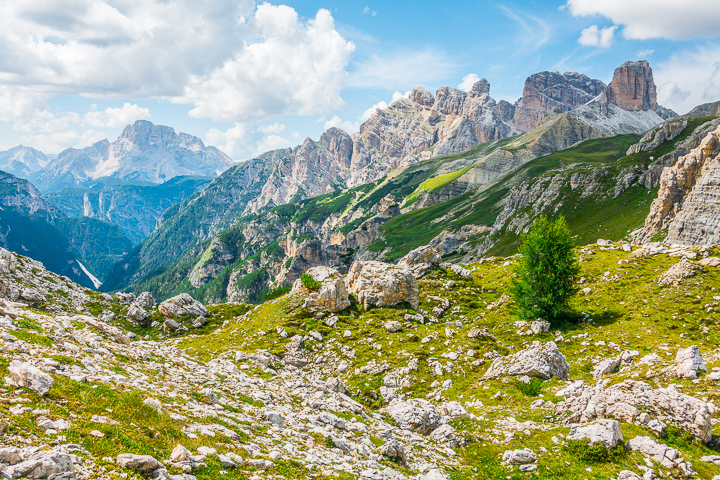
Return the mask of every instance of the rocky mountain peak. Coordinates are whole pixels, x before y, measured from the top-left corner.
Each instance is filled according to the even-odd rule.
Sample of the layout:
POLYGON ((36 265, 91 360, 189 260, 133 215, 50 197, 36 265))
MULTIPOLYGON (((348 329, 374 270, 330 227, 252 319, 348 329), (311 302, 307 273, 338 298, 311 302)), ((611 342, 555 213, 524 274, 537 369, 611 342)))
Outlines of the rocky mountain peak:
POLYGON ((490 85, 489 81, 483 78, 474 84, 469 93, 469 95, 478 94, 476 95, 489 94, 490 90, 490 85))
POLYGON ((648 110, 658 110, 656 87, 654 81, 652 70, 647 60, 626 62, 615 70, 612 81, 605 91, 607 101, 629 111, 648 110))
POLYGON ((157 125, 145 120, 137 120, 134 124, 126 126, 117 141, 126 141, 135 145, 141 148, 154 147, 164 147, 177 141, 178 137, 173 128, 161 125, 157 125))
POLYGON ((0 170, 7 172, 22 178, 28 178, 34 173, 42 169, 50 161, 45 154, 33 148, 20 145, 4 152, 0 152, 0 170))
POLYGON ((432 108, 435 102, 435 98, 429 90, 419 86, 414 88, 411 92, 408 99, 415 103, 428 108, 432 108))
POLYGON ((440 88, 436 92, 434 109, 440 113, 446 115, 460 115, 467 95, 464 91, 445 86, 440 88))
POLYGON ((347 133, 340 129, 335 127, 332 127, 323 133, 318 143, 327 149, 331 153, 335 160, 348 167, 353 154, 353 140, 347 133))
POLYGON ((555 111, 567 112, 590 101, 603 91, 605 84, 601 81, 576 72, 568 72, 564 73, 544 71, 529 76, 526 80, 521 99, 517 102, 514 114, 514 125, 522 132, 527 132, 539 124, 547 113, 555 111))

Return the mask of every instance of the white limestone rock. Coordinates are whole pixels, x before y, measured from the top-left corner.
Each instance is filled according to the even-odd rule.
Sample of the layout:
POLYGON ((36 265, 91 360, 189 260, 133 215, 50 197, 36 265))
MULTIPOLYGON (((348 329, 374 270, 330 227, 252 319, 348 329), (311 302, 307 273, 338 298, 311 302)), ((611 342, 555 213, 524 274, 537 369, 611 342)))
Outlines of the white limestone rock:
POLYGON ((555 377, 567 380, 569 372, 569 365, 565 357, 558 349, 554 342, 541 343, 536 341, 531 346, 512 355, 495 358, 482 379, 496 378, 504 375, 515 376, 527 375, 545 380, 555 377))
POLYGON ((48 393, 54 385, 54 381, 51 376, 28 363, 26 363, 15 360, 9 364, 8 370, 12 376, 13 380, 17 385, 28 388, 37 394, 42 396, 48 393))
POLYGON ((570 440, 588 440, 590 444, 594 444, 599 443, 608 448, 613 448, 624 441, 619 422, 615 420, 607 419, 602 419, 591 423, 583 425, 575 425, 571 426, 570 434, 566 437, 570 440))
POLYGON ((419 305, 419 292, 417 282, 412 273, 408 270, 384 263, 375 261, 356 261, 352 266, 347 276, 346 281, 347 290, 356 296, 358 300, 366 310, 372 307, 386 307, 408 302, 416 310, 419 305))
POLYGON ((674 368, 676 373, 679 378, 688 379, 695 379, 698 375, 698 371, 703 371, 707 372, 708 370, 698 346, 694 345, 684 349, 679 349, 676 356, 677 366, 674 368))
POLYGON ((316 291, 309 291, 304 286, 301 279, 297 279, 292 286, 291 293, 303 292, 307 292, 307 297, 304 304, 304 308, 320 308, 332 313, 340 311, 350 306, 349 296, 343 278, 337 270, 329 267, 321 266, 309 268, 306 273, 317 281, 321 283, 321 287, 316 291))
POLYGON ((158 309, 161 315, 171 318, 175 318, 185 316, 205 316, 208 314, 207 310, 202 303, 193 299, 188 293, 183 293, 162 302, 159 306, 158 309))

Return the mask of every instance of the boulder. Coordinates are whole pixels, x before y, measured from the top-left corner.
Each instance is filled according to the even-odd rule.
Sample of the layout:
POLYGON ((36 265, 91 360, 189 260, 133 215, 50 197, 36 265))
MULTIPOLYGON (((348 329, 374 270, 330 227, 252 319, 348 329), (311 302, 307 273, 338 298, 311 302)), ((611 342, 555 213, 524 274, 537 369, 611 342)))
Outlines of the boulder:
POLYGON ((566 424, 583 423, 602 418, 611 418, 637 424, 650 424, 657 420, 649 418, 651 414, 687 431, 704 443, 708 443, 712 438, 711 414, 707 402, 679 392, 671 385, 666 388, 654 389, 646 383, 632 380, 626 380, 621 383, 613 385, 605 389, 601 383, 593 387, 586 387, 581 380, 556 393, 556 395, 565 397, 565 401, 557 404, 556 408, 559 413, 567 415, 566 424))
POLYGON ((40 293, 37 289, 31 288, 23 288, 20 292, 20 299, 29 303, 41 303, 46 301, 45 296, 40 293))
POLYGON ((708 371, 698 346, 694 345, 684 349, 679 349, 676 356, 677 366, 674 368, 676 373, 679 378, 688 379, 693 379, 697 378, 699 369, 706 372, 708 371))
POLYGON ((150 314, 140 306, 134 303, 128 309, 126 316, 127 320, 131 321, 135 323, 140 326, 149 326, 150 322, 150 314))
POLYGON ((583 425, 575 425, 571 426, 570 433, 566 438, 570 440, 588 440, 590 444, 594 444, 599 443, 608 448, 613 448, 624 441, 619 422, 615 420, 607 419, 602 419, 591 423, 583 425))
MULTIPOLYGON (((340 273, 335 269, 323 266, 317 266, 309 269, 306 273, 317 281, 321 283, 321 287, 316 291, 309 292, 304 304, 304 308, 320 308, 332 313, 340 311, 350 306, 349 296, 343 279, 340 273)), ((296 293, 302 291, 307 291, 300 278, 293 283, 291 293, 296 293)))
POLYGON ((618 367, 621 361, 621 357, 616 357, 618 358, 604 360, 597 364, 593 372, 593 378, 597 379, 601 377, 614 372, 618 367))
POLYGON ((389 333, 394 333, 398 332, 402 330, 402 325, 397 321, 393 320, 385 323, 384 327, 386 331, 391 332, 389 333))
POLYGON ((37 394, 42 396, 48 393, 54 385, 54 381, 51 376, 28 363, 25 363, 15 360, 9 365, 8 369, 15 383, 20 386, 29 388, 37 394))
POLYGON ((347 388, 341 379, 337 377, 331 377, 326 381, 326 385, 331 391, 343 394, 347 392, 347 388))
POLYGON ((688 474, 692 472, 692 467, 684 459, 679 451, 664 444, 660 444, 650 437, 644 436, 633 437, 626 446, 631 450, 639 451, 646 456, 666 468, 677 468, 687 476, 693 476, 688 474))
POLYGON ((134 302, 135 298, 136 298, 134 294, 130 293, 125 293, 119 292, 114 295, 118 302, 122 304, 128 304, 128 305, 134 302))
POLYGON ((419 305, 419 292, 416 279, 409 270, 384 263, 375 261, 356 261, 352 266, 347 276, 346 281, 347 290, 356 296, 358 300, 366 310, 372 307, 385 307, 392 306, 402 303, 409 303, 413 309, 417 309, 419 305))
POLYGON ((554 376, 560 379, 568 379, 569 365, 565 357, 558 349, 554 342, 543 343, 535 341, 531 346, 512 355, 496 358, 492 363, 482 379, 496 378, 504 375, 517 376, 525 375, 547 380, 554 376))
POLYGON ((143 309, 150 309, 154 307, 156 303, 156 301, 152 295, 148 292, 143 292, 136 298, 133 304, 143 309))
POLYGON ((514 450, 507 450, 503 453, 502 460, 509 465, 521 465, 533 463, 537 462, 537 455, 531 450, 527 448, 522 449, 514 450))
POLYGON ((391 439, 379 448, 380 454, 393 460, 397 462, 402 465, 405 465, 407 461, 406 453, 402 444, 396 439, 391 439))
POLYGON ((52 451, 38 451, 28 456, 26 460, 6 468, 2 471, 2 478, 54 479, 59 480, 74 480, 76 477, 72 456, 64 452, 52 451))
POLYGON ((405 269, 410 271, 417 280, 431 271, 435 268, 439 267, 442 262, 440 254, 436 249, 429 245, 425 245, 412 250, 398 261, 397 267, 405 269))
POLYGON ((116 464, 122 468, 132 470, 146 478, 151 476, 153 472, 164 467, 157 459, 150 455, 138 455, 126 453, 125 454, 121 454, 116 457, 116 464))
POLYGON ((456 431, 453 427, 447 424, 443 424, 431 432, 429 436, 431 439, 440 443, 445 443, 453 447, 457 445, 458 441, 456 435, 455 436, 456 431))
POLYGON ((440 424, 441 417, 433 404, 427 401, 420 399, 412 399, 404 401, 397 398, 392 400, 388 406, 382 410, 390 415, 401 429, 423 434, 428 434, 437 428, 440 424))
POLYGON ((206 308, 199 301, 195 300, 187 293, 182 293, 161 303, 158 308, 161 315, 171 318, 175 318, 185 316, 206 316, 208 313, 206 308))
POLYGON ((439 410, 440 414, 450 420, 462 418, 468 418, 469 416, 465 408, 459 402, 455 401, 451 401, 440 405, 439 410))
POLYGON ((692 262, 685 257, 682 260, 671 267, 658 278, 658 286, 676 286, 680 285, 683 279, 692 277, 697 274, 700 269, 697 265, 692 262))
POLYGON ((716 267, 720 267, 720 258, 716 257, 709 257, 703 259, 699 261, 699 264, 703 266, 716 267))

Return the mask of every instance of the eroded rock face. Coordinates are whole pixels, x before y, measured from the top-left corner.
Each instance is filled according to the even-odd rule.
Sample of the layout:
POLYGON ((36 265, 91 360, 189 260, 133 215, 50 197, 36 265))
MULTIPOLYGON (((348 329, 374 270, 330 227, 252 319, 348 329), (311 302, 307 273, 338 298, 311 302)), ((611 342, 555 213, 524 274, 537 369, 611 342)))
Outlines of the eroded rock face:
POLYGON ((158 308, 159 312, 165 317, 174 318, 185 316, 206 316, 208 312, 202 303, 193 299, 188 293, 182 293, 161 303, 158 308))
POLYGON ((667 242, 686 244, 720 243, 720 124, 712 131, 707 133, 698 146, 682 157, 673 165, 664 169, 661 175, 658 196, 653 202, 642 233, 639 240, 647 240, 664 228, 668 229, 667 242))
POLYGON ((580 381, 556 393, 565 397, 565 401, 557 404, 557 412, 569 414, 566 423, 582 423, 603 418, 612 418, 636 424, 650 424, 658 419, 684 429, 704 443, 709 442, 712 438, 711 416, 707 403, 699 399, 680 393, 671 386, 664 388, 654 389, 645 382, 626 380, 605 389, 601 384, 589 388, 580 381), (648 413, 657 417, 652 420, 648 413))
POLYGON ((526 132, 538 125, 548 112, 555 110, 562 112, 566 112, 586 103, 601 93, 606 86, 602 81, 590 78, 585 75, 574 72, 561 73, 544 71, 530 76, 526 79, 522 97, 518 102, 515 108, 513 121, 516 128, 521 132, 526 132))
MULTIPOLYGON (((332 313, 340 311, 350 306, 350 302, 344 280, 337 270, 329 267, 319 266, 309 269, 306 273, 311 276, 317 281, 321 283, 321 287, 316 291, 309 291, 304 304, 304 308, 319 308, 324 309, 332 313)), ((307 291, 300 278, 294 282, 291 292, 307 291)))
POLYGON ((608 101, 626 110, 632 111, 643 110, 658 110, 656 85, 655 87, 652 70, 649 64, 646 60, 634 61, 626 62, 616 69, 612 81, 605 91, 604 94, 608 101))
POLYGON ((698 346, 694 345, 684 349, 679 349, 676 356, 676 361, 677 365, 675 371, 679 378, 694 379, 698 377, 698 371, 702 371, 707 372, 708 370, 698 346))
POLYGON ((504 375, 515 376, 525 375, 547 380, 554 376, 560 379, 568 379, 569 365, 565 357, 558 349, 554 342, 541 343, 536 341, 531 346, 512 355, 495 359, 486 372, 482 379, 496 378, 504 375))
POLYGON ((346 281, 347 290, 356 296, 359 303, 363 304, 364 308, 393 306, 405 302, 409 303, 416 310, 419 305, 419 292, 416 280, 409 270, 381 262, 373 261, 357 261, 352 266, 347 276, 346 281))

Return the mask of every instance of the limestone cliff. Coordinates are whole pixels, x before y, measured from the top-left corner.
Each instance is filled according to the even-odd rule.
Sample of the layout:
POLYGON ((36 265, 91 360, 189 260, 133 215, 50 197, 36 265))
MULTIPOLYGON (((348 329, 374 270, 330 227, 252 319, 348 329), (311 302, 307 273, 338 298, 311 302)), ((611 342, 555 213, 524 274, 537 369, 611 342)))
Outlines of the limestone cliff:
POLYGON ((548 112, 566 112, 586 103, 601 93, 606 86, 602 81, 590 78, 585 75, 574 72, 561 73, 544 71, 530 76, 526 79, 522 97, 515 106, 513 121, 516 128, 521 132, 526 132, 531 130, 540 123, 548 112))
POLYGON ((720 125, 713 130, 707 133, 698 146, 680 158, 672 165, 663 170, 657 199, 653 203, 642 233, 638 236, 638 240, 648 240, 661 231, 667 230, 667 242, 686 244, 711 244, 720 242, 720 125))

